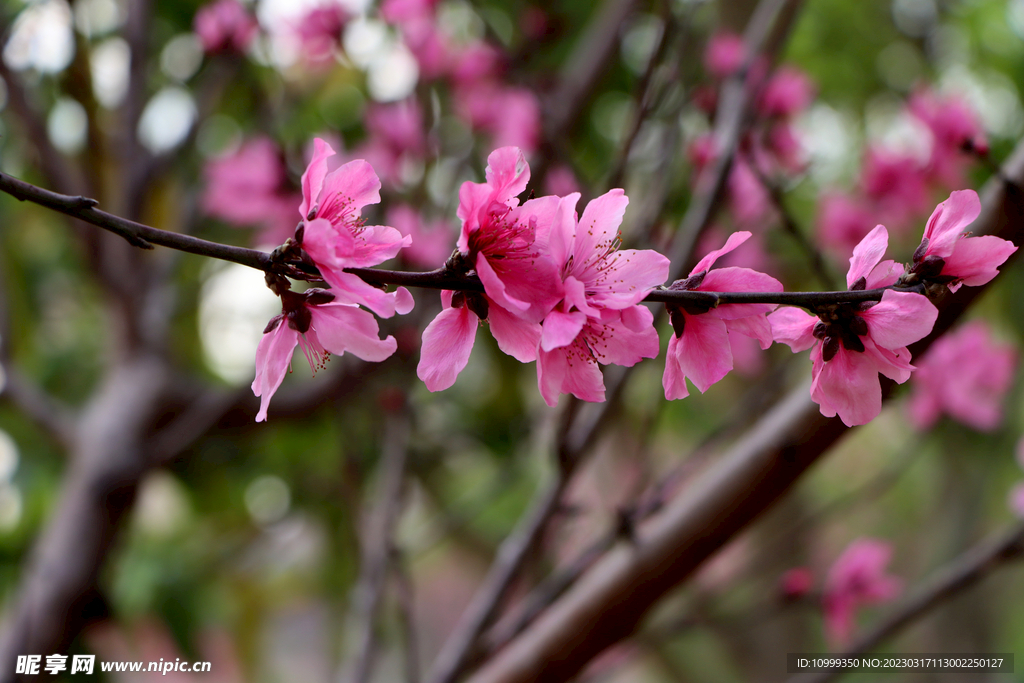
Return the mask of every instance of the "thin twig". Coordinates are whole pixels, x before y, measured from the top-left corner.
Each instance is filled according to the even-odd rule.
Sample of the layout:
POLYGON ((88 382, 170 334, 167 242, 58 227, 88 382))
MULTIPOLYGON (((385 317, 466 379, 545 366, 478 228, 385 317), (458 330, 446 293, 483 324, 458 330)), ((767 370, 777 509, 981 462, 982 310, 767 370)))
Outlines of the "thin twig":
MULTIPOLYGON (((1019 522, 997 537, 991 538, 968 550, 943 567, 898 606, 895 611, 858 641, 854 646, 836 657, 858 656, 871 651, 917 619, 955 595, 972 586, 1007 561, 1019 559, 1024 551, 1024 522, 1019 522)), ((812 675, 798 675, 790 678, 788 683, 828 683, 841 675, 843 671, 828 671, 812 675)))
POLYGON ((406 559, 398 548, 392 548, 392 555, 391 566, 395 579, 400 624, 403 636, 406 683, 418 683, 420 679, 419 654, 419 641, 415 625, 414 598, 414 585, 406 564, 406 559))
MULTIPOLYGON (((155 244, 182 251, 236 263, 264 271, 272 270, 277 265, 270 254, 256 250, 217 243, 178 233, 158 229, 96 209, 96 201, 85 197, 74 197, 53 193, 0 172, 0 190, 20 200, 32 202, 116 233, 140 248, 150 249, 155 244)), ((879 301, 886 289, 894 288, 904 291, 923 292, 923 285, 910 287, 893 287, 854 291, 812 292, 718 292, 660 289, 650 292, 642 301, 681 304, 687 303, 713 308, 720 305, 761 303, 799 306, 812 309, 833 304, 879 301)), ((369 284, 409 286, 457 291, 484 291, 483 283, 474 275, 465 275, 443 268, 423 272, 401 271, 367 268, 345 268, 346 272, 354 273, 369 284)), ((307 275, 292 267, 287 274, 297 276, 307 275)))
POLYGON ((377 617, 388 574, 393 545, 392 534, 401 509, 403 485, 408 448, 410 426, 408 416, 389 415, 385 422, 384 442, 379 466, 380 472, 376 491, 361 534, 362 558, 359 578, 354 589, 353 612, 360 642, 351 680, 357 683, 366 683, 371 679, 376 649, 377 617))

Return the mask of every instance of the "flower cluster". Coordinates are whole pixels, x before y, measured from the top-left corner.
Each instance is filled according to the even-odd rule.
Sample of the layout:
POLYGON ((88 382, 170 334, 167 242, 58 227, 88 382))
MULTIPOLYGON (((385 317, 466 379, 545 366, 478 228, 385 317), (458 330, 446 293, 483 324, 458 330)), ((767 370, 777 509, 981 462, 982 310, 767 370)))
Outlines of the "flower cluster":
MULTIPOLYGON (((641 302, 669 276, 669 260, 654 250, 619 249, 619 230, 629 201, 620 188, 593 199, 578 215, 579 192, 519 200, 527 188, 531 171, 522 149, 504 146, 489 155, 485 183, 465 182, 460 189, 457 215, 462 225, 455 250, 441 272, 479 285, 441 293, 442 310, 425 328, 417 374, 431 392, 452 387, 471 355, 478 327, 485 322, 502 351, 522 362, 536 361, 540 394, 553 407, 563 392, 591 402, 605 400, 601 364, 630 366, 659 354, 659 340, 651 310, 641 302)), ((668 292, 755 293, 762 301, 717 304, 715 297, 666 303, 671 328, 663 384, 667 400, 688 396, 687 378, 702 392, 732 371, 734 338, 753 338, 764 350, 777 340, 797 351, 811 349, 812 377, 811 396, 825 416, 838 416, 849 426, 867 423, 881 411, 880 373, 902 384, 913 371, 908 346, 930 333, 939 312, 922 292, 929 288, 985 284, 1017 247, 997 237, 970 237, 964 232, 981 210, 976 193, 962 190, 938 206, 928 223, 920 246, 906 269, 884 258, 888 245, 888 231, 880 224, 856 246, 846 281, 850 291, 877 290, 871 299, 808 304, 812 313, 763 301, 784 289, 777 279, 747 267, 713 267, 751 237, 748 231, 735 232, 721 248, 708 252, 685 278, 665 287, 668 292)), ((257 355, 257 376, 252 388, 263 399, 259 419, 265 419, 268 401, 281 382, 295 346, 301 347, 314 370, 331 354, 349 351, 366 360, 383 360, 397 348, 393 338, 380 339, 372 313, 385 318, 412 310, 412 297, 402 286, 391 293, 368 283, 349 269, 371 267, 393 258, 422 236, 428 248, 433 238, 418 224, 414 210, 395 207, 388 216, 403 228, 365 225, 361 209, 380 200, 380 180, 366 160, 352 160, 330 171, 331 145, 317 138, 310 163, 301 180, 300 225, 280 250, 314 267, 329 288, 292 292, 285 277, 269 277, 268 282, 282 298, 282 313, 270 322, 257 355)))

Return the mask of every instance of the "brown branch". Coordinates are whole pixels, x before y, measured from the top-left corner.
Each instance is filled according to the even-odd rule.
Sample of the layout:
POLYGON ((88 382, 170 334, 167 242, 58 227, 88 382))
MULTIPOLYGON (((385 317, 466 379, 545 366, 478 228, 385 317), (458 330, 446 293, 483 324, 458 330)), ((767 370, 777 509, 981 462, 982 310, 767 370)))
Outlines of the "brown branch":
POLYGON ((360 541, 362 548, 359 578, 353 590, 353 612, 360 642, 351 680, 357 683, 366 683, 371 680, 376 648, 377 618, 392 555, 394 551, 392 537, 401 509, 410 427, 408 416, 392 416, 385 420, 384 442, 380 458, 378 488, 372 498, 374 504, 367 514, 360 541))
POLYGON ((48 394, 39 386, 16 369, 5 364, 0 367, 3 376, 0 380, 0 396, 9 400, 28 419, 63 446, 68 446, 72 442, 74 430, 74 416, 69 408, 48 394))
MULTIPOLYGON (((937 571, 931 578, 900 603, 891 614, 859 640, 856 644, 836 657, 858 656, 870 652, 922 616, 951 598, 974 585, 993 571, 1011 560, 1018 560, 1024 552, 1024 522, 1019 522, 1010 529, 968 550, 937 571)), ((844 673, 837 670, 808 675, 797 675, 790 678, 788 683, 829 683, 844 673)))
MULTIPOLYGON (((697 567, 781 497, 812 463, 816 462, 847 430, 838 418, 824 418, 809 397, 806 385, 798 388, 763 417, 721 459, 638 532, 635 543, 621 545, 607 555, 540 618, 472 677, 472 683, 524 683, 568 680, 607 647, 633 634, 646 613, 660 598, 692 574, 697 567)), ((982 216, 972 226, 974 234, 995 234, 1018 242, 1024 221, 1024 203, 1016 186, 991 182, 984 192, 982 216)), ((917 356, 935 339, 942 334, 985 288, 964 288, 940 303, 940 317, 931 336, 911 348, 917 356)), ((1024 142, 1005 167, 1006 176, 1019 184, 1024 178, 1024 142)))

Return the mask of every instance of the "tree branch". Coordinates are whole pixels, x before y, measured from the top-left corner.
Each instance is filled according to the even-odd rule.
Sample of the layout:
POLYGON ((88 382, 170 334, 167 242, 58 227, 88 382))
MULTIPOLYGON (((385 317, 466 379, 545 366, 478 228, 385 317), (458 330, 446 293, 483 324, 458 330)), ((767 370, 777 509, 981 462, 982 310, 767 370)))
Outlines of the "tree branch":
MULTIPOLYGON (((926 582, 907 598, 886 618, 857 642, 852 648, 834 656, 839 657, 857 656, 870 652, 927 612, 975 584, 997 568, 1009 561, 1019 559, 1024 551, 1024 522, 1019 522, 1010 529, 968 550, 937 571, 930 580, 926 582)), ((790 678, 788 683, 828 683, 843 675, 841 669, 809 675, 797 675, 790 678)))
MULTIPOLYGON (((607 647, 631 635, 652 606, 772 504, 848 430, 838 418, 824 418, 810 400, 807 385, 797 388, 762 418, 721 459, 638 532, 635 543, 619 545, 581 579, 541 617, 470 679, 474 683, 518 683, 568 680, 607 647)), ((972 226, 973 234, 993 234, 1019 242, 1024 216, 1020 190, 999 181, 989 184, 983 194, 983 214, 972 226)), ((915 356, 923 352, 932 341, 946 331, 985 287, 963 288, 940 303, 940 317, 931 335, 911 348, 915 356)), ((1004 168, 1007 177, 1019 184, 1024 178, 1024 142, 1004 168)))

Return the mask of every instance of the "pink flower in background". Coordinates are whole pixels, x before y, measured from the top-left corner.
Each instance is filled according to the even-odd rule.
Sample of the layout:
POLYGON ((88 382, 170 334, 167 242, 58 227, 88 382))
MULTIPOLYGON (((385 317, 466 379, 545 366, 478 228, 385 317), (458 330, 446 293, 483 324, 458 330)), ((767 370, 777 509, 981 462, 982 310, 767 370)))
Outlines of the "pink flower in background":
POLYGON ((515 146, 529 153, 537 148, 540 139, 541 113, 539 100, 530 89, 503 86, 496 82, 483 81, 456 88, 457 107, 460 114, 473 128, 491 135, 493 146, 515 146))
MULTIPOLYGON (((839 416, 847 426, 866 424, 880 413, 882 399, 878 372, 899 383, 905 383, 913 370, 907 345, 925 337, 931 330, 939 313, 926 297, 915 293, 886 290, 879 302, 840 305, 831 313, 827 321, 792 307, 784 307, 769 316, 774 340, 789 345, 795 353, 811 347, 812 373, 811 399, 819 404, 821 413, 828 417, 839 416)), ((887 230, 879 224, 854 250, 847 276, 848 287, 853 290, 870 289, 894 284, 899 276, 893 261, 881 261, 888 244, 887 230)))
POLYGON ((241 3, 236 0, 218 0, 200 8, 195 15, 193 27, 206 53, 225 52, 245 52, 255 35, 258 29, 255 19, 241 3))
POLYGON ((295 28, 295 32, 301 44, 302 53, 305 60, 311 66, 325 66, 334 62, 335 54, 341 43, 343 30, 349 18, 347 11, 340 4, 330 3, 315 7, 304 14, 295 28))
POLYGON ((1018 355, 1012 346, 995 344, 988 327, 982 320, 969 323, 956 331, 945 334, 935 342, 918 362, 912 385, 913 391, 908 403, 908 412, 914 426, 919 429, 927 429, 933 426, 943 412, 977 430, 990 431, 998 427, 1002 420, 1002 402, 1012 383, 1018 355))
POLYGON ((366 361, 379 362, 393 354, 398 345, 392 336, 380 340, 378 324, 373 315, 355 305, 335 302, 336 293, 329 290, 311 289, 301 293, 287 291, 282 296, 283 312, 268 323, 256 352, 256 376, 252 384, 253 393, 262 400, 256 419, 257 423, 266 420, 270 400, 282 382, 289 368, 295 347, 300 346, 314 374, 327 363, 331 354, 341 355, 348 351, 366 361))
POLYGON ((875 224, 873 214, 858 199, 842 194, 833 192, 825 195, 819 205, 817 227, 820 243, 832 254, 838 258, 846 259, 866 235, 871 231, 875 224))
POLYGON ((614 189, 590 202, 577 221, 575 208, 580 196, 575 193, 561 199, 549 234, 548 253, 560 270, 563 296, 543 320, 537 364, 539 389, 548 405, 556 406, 560 393, 570 393, 583 400, 604 401, 604 383, 598 363, 632 366, 644 358, 656 357, 659 349, 658 336, 653 326, 653 315, 647 307, 638 304, 652 289, 665 281, 669 271, 669 259, 652 250, 618 250, 618 233, 628 201, 621 189, 614 189))
POLYGON ((498 78, 502 69, 502 55, 500 51, 484 42, 480 41, 475 41, 465 47, 460 49, 454 57, 450 75, 455 83, 462 85, 471 85, 487 81, 492 81, 498 78))
POLYGON ((381 5, 380 11, 383 19, 401 30, 404 41, 417 61, 422 79, 426 81, 432 81, 447 74, 453 63, 453 52, 448 39, 437 26, 435 12, 436 0, 385 0, 381 5))
POLYGON ((411 243, 411 239, 392 227, 380 226, 365 226, 360 215, 363 206, 380 202, 380 182, 370 165, 364 160, 351 161, 329 174, 327 159, 335 154, 328 143, 318 138, 314 141, 314 155, 302 179, 303 198, 299 210, 304 222, 301 244, 317 266, 339 301, 364 305, 383 317, 410 311, 414 302, 408 291, 401 287, 391 293, 385 292, 344 271, 345 267, 367 267, 379 264, 396 256, 401 249, 411 243))
POLYGON ((285 169, 278 146, 268 138, 260 137, 246 142, 236 153, 209 161, 203 169, 206 182, 201 200, 202 209, 207 214, 239 227, 258 225, 265 227, 259 239, 263 242, 280 244, 293 233, 297 222, 294 217, 294 207, 299 199, 284 189, 286 178, 285 169))
POLYGON ((840 647, 848 642, 853 629, 856 612, 863 605, 884 603, 895 598, 901 590, 901 581, 885 572, 892 555, 891 544, 877 539, 863 538, 851 543, 829 570, 824 586, 823 601, 826 631, 830 640, 840 647))
POLYGON ((561 297, 561 283, 555 265, 549 256, 543 254, 536 241, 545 242, 559 199, 553 196, 532 199, 519 206, 517 196, 525 190, 531 173, 522 150, 514 147, 504 147, 489 154, 485 183, 465 182, 460 189, 457 214, 463 223, 457 247, 470 267, 475 269, 489 298, 510 312, 532 322, 540 322, 561 297))
POLYGON ((731 210, 738 224, 743 227, 755 228, 760 227, 771 210, 771 200, 768 191, 748 162, 738 158, 734 162, 728 179, 729 201, 731 210))
POLYGON ((911 96, 908 103, 909 112, 927 126, 933 137, 928 170, 929 174, 939 183, 946 187, 960 187, 965 184, 964 169, 970 159, 965 153, 965 148, 969 146, 981 150, 988 150, 985 135, 977 116, 965 100, 957 97, 942 97, 927 89, 920 89, 911 96))
POLYGON ((745 46, 742 37, 728 33, 715 34, 709 41, 704 56, 704 64, 706 68, 715 78, 722 79, 732 75, 741 67, 746 56, 745 46))
POLYGON ((928 220, 922 241, 914 254, 911 272, 925 278, 939 277, 948 283, 949 289, 955 292, 961 285, 978 286, 988 283, 998 274, 998 268, 1018 249, 1011 242, 994 236, 969 236, 967 229, 980 214, 981 206, 977 193, 972 190, 953 191, 948 199, 939 204, 928 220))
POLYGON ((761 93, 758 102, 758 109, 761 115, 769 117, 791 117, 803 111, 808 107, 814 96, 814 88, 809 78, 800 70, 790 66, 783 66, 776 70, 769 79, 761 93))
POLYGON ((367 159, 385 181, 395 184, 399 181, 402 163, 407 160, 414 161, 423 157, 426 151, 426 140, 421 109, 414 97, 401 102, 390 104, 374 104, 367 108, 365 123, 370 138, 353 153, 357 156, 367 159))
POLYGON ((545 188, 547 193, 558 196, 565 196, 576 192, 580 192, 581 188, 573 170, 565 165, 556 165, 549 170, 545 179, 545 188))
MULTIPOLYGON (((775 307, 767 304, 726 304, 710 310, 703 310, 697 307, 667 305, 674 332, 669 342, 663 383, 666 399, 686 398, 689 394, 686 382, 687 377, 702 393, 732 370, 734 363, 729 339, 734 333, 758 339, 763 350, 772 344, 772 328, 765 316, 775 307)), ((719 258, 735 249, 752 236, 750 232, 736 232, 730 236, 723 247, 708 254, 695 266, 687 279, 672 284, 669 290, 782 292, 784 288, 779 281, 765 274, 747 268, 731 267, 711 269, 719 258)))
POLYGON ((922 165, 914 157, 900 155, 877 148, 870 148, 866 154, 862 169, 860 182, 867 198, 871 200, 877 216, 897 229, 904 230, 910 226, 914 218, 924 213, 929 205, 927 182, 922 165))
POLYGON ((809 593, 813 586, 814 578, 810 568, 800 566, 790 569, 785 572, 780 579, 779 583, 780 591, 784 598, 792 600, 801 598, 809 593))
POLYGON ((445 220, 441 219, 428 223, 424 221, 416 210, 405 204, 400 204, 389 209, 387 215, 387 223, 398 230, 401 234, 412 238, 412 243, 401 252, 401 256, 412 265, 424 268, 432 269, 441 267, 453 250, 453 244, 456 235, 453 227, 445 220))

